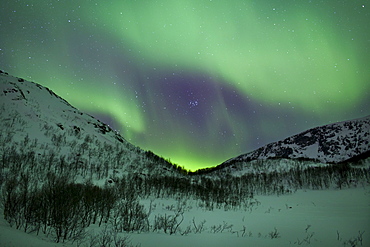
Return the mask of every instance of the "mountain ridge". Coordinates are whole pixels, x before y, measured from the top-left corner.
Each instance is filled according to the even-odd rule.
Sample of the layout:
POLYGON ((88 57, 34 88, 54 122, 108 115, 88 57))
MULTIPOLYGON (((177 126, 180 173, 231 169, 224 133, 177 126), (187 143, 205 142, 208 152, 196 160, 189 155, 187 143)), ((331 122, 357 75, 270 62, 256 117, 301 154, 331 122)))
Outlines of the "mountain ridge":
MULTIPOLYGON (((82 148, 91 148, 98 150, 90 143, 94 141, 107 142, 114 146, 122 144, 125 148, 124 153, 131 157, 123 162, 125 166, 137 159, 143 160, 142 156, 156 162, 158 161, 166 166, 161 168, 171 173, 170 165, 174 166, 175 170, 183 173, 196 174, 201 170, 221 170, 237 162, 250 162, 256 160, 279 159, 303 159, 326 163, 339 163, 359 158, 368 158, 370 151, 369 143, 370 137, 370 115, 365 117, 315 127, 279 141, 270 143, 250 152, 232 158, 214 167, 202 169, 192 172, 169 162, 149 151, 145 151, 127 141, 118 133, 102 122, 90 115, 80 111, 48 88, 36 83, 12 76, 5 72, 0 70, 0 95, 2 99, 2 121, 3 129, 11 133, 16 141, 20 144, 24 138, 37 139, 47 145, 54 145, 58 147, 58 141, 68 139, 83 138, 88 139, 79 143, 75 147, 80 147, 79 152, 66 148, 58 148, 62 154, 67 155, 68 150, 77 154, 86 152, 82 148), (33 120, 37 124, 30 124, 33 120), (95 136, 92 140, 90 136, 95 136)), ((143 174, 149 173, 151 168, 136 167, 135 170, 143 174)), ((84 163, 88 159, 85 154, 84 163)))
POLYGON ((291 159, 304 160, 327 164, 336 164, 370 157, 370 115, 364 117, 333 123, 312 128, 295 135, 291 136, 279 141, 270 143, 255 150, 235 157, 227 160, 219 165, 216 169, 222 169, 231 165, 237 162, 250 162, 256 160, 281 159, 291 159))
POLYGON ((12 76, 5 72, 0 70, 0 105, 1 109, 0 118, 2 131, 0 135, 1 144, 0 149, 4 155, 13 149, 18 152, 33 152, 32 157, 39 160, 41 156, 48 156, 47 152, 56 154, 53 163, 57 164, 62 161, 70 164, 78 162, 82 166, 93 166, 95 170, 99 170, 98 166, 110 166, 109 176, 106 171, 105 177, 112 177, 119 173, 126 173, 149 174, 150 172, 166 174, 171 174, 181 168, 158 156, 152 152, 143 150, 129 142, 117 132, 113 130, 107 125, 92 116, 81 111, 56 94, 52 90, 37 83, 12 76))

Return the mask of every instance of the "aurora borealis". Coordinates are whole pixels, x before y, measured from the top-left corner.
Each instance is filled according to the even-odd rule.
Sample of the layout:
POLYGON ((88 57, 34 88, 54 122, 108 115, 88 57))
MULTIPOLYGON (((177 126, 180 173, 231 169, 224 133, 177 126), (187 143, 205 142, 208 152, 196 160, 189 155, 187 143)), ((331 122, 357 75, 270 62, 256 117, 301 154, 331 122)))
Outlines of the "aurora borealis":
POLYGON ((370 115, 370 4, 366 1, 310 1, 194 0, 122 1, 116 0, 107 2, 89 1, 31 1, 21 0, 8 2, 0 7, 0 68, 13 75, 34 81, 48 87, 76 107, 102 120, 118 131, 130 142, 192 170, 217 165, 227 159, 316 126, 370 115))

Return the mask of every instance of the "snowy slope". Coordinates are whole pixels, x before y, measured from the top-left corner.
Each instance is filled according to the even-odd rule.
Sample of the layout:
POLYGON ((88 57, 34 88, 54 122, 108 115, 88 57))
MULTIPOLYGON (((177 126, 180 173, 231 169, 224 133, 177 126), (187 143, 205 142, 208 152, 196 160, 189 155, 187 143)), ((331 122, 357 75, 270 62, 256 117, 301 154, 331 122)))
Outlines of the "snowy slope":
POLYGON ((1 130, 0 139, 1 144, 0 153, 9 152, 13 146, 19 152, 36 152, 36 157, 47 156, 44 154, 56 153, 55 163, 62 159, 68 163, 79 162, 83 166, 96 167, 105 165, 121 173, 133 172, 146 174, 155 172, 173 174, 175 170, 172 165, 154 154, 143 150, 131 144, 105 124, 91 116, 80 111, 49 89, 38 84, 9 75, 5 72, 0 71, 0 126, 1 130))
POLYGON ((69 131, 77 133, 81 131, 95 136, 100 140, 113 144, 118 141, 122 143, 127 143, 120 135, 98 120, 89 115, 83 113, 72 106, 66 101, 47 88, 35 83, 1 73, 0 76, 0 91, 2 114, 4 121, 11 123, 11 127, 16 127, 15 121, 19 122, 23 121, 24 125, 22 130, 23 134, 27 133, 31 139, 43 136, 42 131, 43 125, 48 124, 54 125, 63 131, 69 131), (8 113, 8 117, 4 116, 8 113))
POLYGON ((282 158, 287 159, 300 159, 311 160, 323 163, 340 163, 352 159, 368 157, 370 149, 370 115, 363 118, 335 123, 314 128, 308 130, 280 141, 269 144, 249 153, 238 156, 227 161, 220 165, 222 168, 236 162, 247 162, 255 160, 261 160, 282 158))

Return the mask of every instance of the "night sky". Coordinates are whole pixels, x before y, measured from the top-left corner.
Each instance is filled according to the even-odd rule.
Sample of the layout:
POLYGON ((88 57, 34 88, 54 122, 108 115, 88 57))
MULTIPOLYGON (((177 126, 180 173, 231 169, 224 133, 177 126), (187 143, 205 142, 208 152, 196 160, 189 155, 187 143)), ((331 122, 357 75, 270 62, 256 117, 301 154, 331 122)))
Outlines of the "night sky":
POLYGON ((13 75, 36 82, 48 87, 76 107, 98 118, 119 132, 130 142, 192 170, 217 165, 230 158, 316 126, 370 115, 370 2, 366 0, 327 0, 323 1, 307 0, 261 1, 253 0, 171 0, 55 1, 36 1, 14 0, 0 5, 0 68, 13 75))

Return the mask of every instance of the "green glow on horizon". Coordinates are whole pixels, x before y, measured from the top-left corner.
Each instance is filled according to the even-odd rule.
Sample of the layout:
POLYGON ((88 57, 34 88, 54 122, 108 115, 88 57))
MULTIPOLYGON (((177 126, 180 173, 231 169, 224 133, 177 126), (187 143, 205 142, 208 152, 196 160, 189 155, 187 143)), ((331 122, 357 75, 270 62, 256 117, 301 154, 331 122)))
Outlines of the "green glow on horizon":
MULTIPOLYGON (((322 123, 347 118, 356 106, 356 115, 364 114, 367 110, 360 106, 368 96, 370 90, 369 49, 370 32, 366 32, 366 26, 370 21, 369 7, 357 1, 339 2, 317 2, 318 6, 310 1, 265 1, 237 0, 232 2, 224 0, 186 0, 130 1, 118 0, 107 2, 77 1, 70 2, 56 1, 34 1, 32 10, 28 1, 20 0, 4 6, 0 16, 6 16, 12 23, 0 23, 2 37, 0 41, 0 64, 11 67, 3 69, 16 76, 27 78, 48 87, 80 110, 110 117, 116 121, 123 137, 132 143, 157 154, 191 170, 217 165, 227 159, 255 148, 255 138, 264 135, 275 141, 284 133, 289 133, 289 119, 270 121, 264 120, 263 115, 290 114, 301 121, 300 130, 315 126, 304 125, 301 119, 310 118, 322 123), (163 78, 152 78, 158 75, 164 77, 173 73, 183 75, 205 75, 214 85, 213 95, 205 95, 204 112, 198 116, 175 113, 169 109, 173 100, 160 94, 163 87, 157 85, 163 78), (225 98, 221 87, 236 91, 247 105, 245 113, 232 108, 225 98), (247 107, 255 107, 255 114, 247 107)), ((185 106, 179 106, 183 114, 185 106)))

